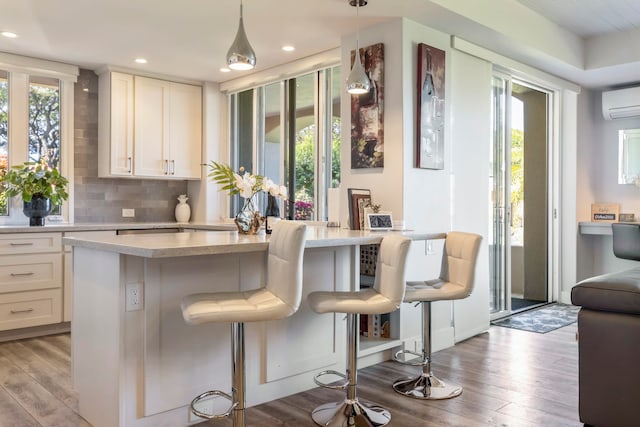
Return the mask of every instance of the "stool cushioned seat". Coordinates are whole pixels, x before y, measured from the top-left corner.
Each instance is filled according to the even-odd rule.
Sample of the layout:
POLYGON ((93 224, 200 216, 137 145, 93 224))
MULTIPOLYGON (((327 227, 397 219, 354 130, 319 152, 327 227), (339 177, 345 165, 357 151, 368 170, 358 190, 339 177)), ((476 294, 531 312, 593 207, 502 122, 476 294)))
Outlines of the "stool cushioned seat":
POLYGON ((357 377, 358 314, 367 314, 371 315, 387 313, 398 309, 403 299, 405 287, 405 272, 407 256, 411 242, 407 237, 391 234, 383 238, 377 258, 374 287, 357 291, 339 291, 333 292, 319 291, 310 293, 307 297, 308 304, 316 313, 347 313, 347 374, 343 375, 332 371, 325 371, 316 376, 316 384, 331 388, 336 388, 329 385, 318 382, 317 378, 325 374, 335 374, 345 377, 345 384, 341 387, 346 390, 345 400, 321 405, 312 411, 312 418, 316 424, 326 427, 341 427, 345 426, 374 427, 387 425, 391 417, 389 411, 375 404, 360 401, 356 395, 357 377))
MULTIPOLYGON (((306 227, 305 223, 294 221, 279 221, 274 227, 270 237, 267 259, 267 274, 266 285, 258 289, 247 291, 199 293, 183 297, 181 307, 184 320, 189 324, 195 325, 212 322, 227 322, 231 324, 232 384, 232 396, 218 390, 207 391, 196 397, 191 404, 191 411, 196 415, 204 418, 213 419, 233 416, 233 427, 245 427, 245 396, 244 323, 281 319, 293 315, 299 308, 302 298, 302 277, 303 255, 305 243, 306 227), (225 414, 208 414, 196 408, 199 404, 215 396, 221 396, 231 400, 231 405, 225 414)), ((215 288, 215 278, 212 278, 212 288, 215 288)))
POLYGON ((482 237, 476 234, 453 231, 447 234, 444 247, 440 274, 439 278, 423 281, 408 281, 404 299, 406 303, 420 302, 422 306, 422 320, 423 348, 420 353, 404 350, 397 352, 394 358, 401 363, 422 366, 422 374, 417 377, 400 379, 393 384, 394 390, 403 395, 418 399, 446 399, 458 396, 462 393, 462 387, 452 384, 448 384, 434 376, 431 371, 431 302, 436 301, 464 299, 469 296, 473 289, 476 263, 482 237), (401 359, 407 354, 417 357, 418 361, 401 359))

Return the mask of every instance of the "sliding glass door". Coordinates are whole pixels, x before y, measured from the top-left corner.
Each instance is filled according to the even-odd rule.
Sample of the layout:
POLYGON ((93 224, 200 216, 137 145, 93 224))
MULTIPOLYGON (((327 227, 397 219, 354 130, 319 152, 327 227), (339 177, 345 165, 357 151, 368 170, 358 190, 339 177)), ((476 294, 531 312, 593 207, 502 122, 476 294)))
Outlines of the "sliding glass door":
POLYGON ((490 232, 490 310, 493 319, 549 302, 548 266, 549 262, 549 174, 549 125, 551 93, 524 82, 513 80, 509 75, 496 72, 493 78, 492 112, 493 116, 493 137, 491 155, 490 197, 492 206, 490 232))

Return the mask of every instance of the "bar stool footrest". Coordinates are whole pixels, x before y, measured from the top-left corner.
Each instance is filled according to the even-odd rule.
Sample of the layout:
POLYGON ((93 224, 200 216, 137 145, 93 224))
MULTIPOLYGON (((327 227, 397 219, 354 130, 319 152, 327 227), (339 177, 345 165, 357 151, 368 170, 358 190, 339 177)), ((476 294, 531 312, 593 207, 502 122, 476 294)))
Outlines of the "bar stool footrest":
POLYGON ((232 396, 228 394, 218 390, 213 390, 202 393, 198 396, 192 400, 190 407, 191 407, 191 412, 196 416, 210 420, 213 419, 220 419, 225 418, 230 416, 237 406, 238 402, 233 400, 232 396), (195 407, 198 403, 204 399, 212 396, 224 398, 228 400, 231 404, 227 411, 219 414, 208 414, 200 411, 195 407))
POLYGON ((428 364, 430 359, 424 358, 422 354, 415 352, 407 350, 400 350, 395 353, 393 357, 394 361, 398 362, 402 364, 413 366, 424 366, 428 364), (401 355, 409 354, 417 357, 419 361, 412 361, 416 359, 405 360, 401 358, 401 355))
POLYGON ((349 385, 349 381, 344 373, 342 373, 332 370, 326 370, 321 372, 314 376, 314 381, 317 385, 321 387, 330 389, 343 390, 349 385), (326 375, 334 375, 339 377, 345 380, 341 383, 334 385, 331 383, 325 383, 319 380, 319 378, 326 375))

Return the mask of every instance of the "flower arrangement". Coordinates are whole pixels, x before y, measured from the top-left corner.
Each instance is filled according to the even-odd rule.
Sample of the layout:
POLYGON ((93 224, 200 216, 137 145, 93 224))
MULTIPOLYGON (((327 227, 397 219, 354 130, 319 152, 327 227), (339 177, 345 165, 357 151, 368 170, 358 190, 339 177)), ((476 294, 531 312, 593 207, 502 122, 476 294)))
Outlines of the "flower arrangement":
POLYGON ((212 160, 209 166, 211 171, 207 176, 217 183, 223 186, 221 189, 229 191, 229 195, 234 195, 238 194, 242 197, 250 201, 256 194, 263 191, 282 199, 286 199, 287 195, 287 188, 274 183, 273 181, 264 176, 252 174, 249 172, 245 171, 244 167, 240 167, 239 174, 233 171, 229 165, 218 163, 212 160))
POLYGON ((210 171, 208 177, 213 181, 222 186, 222 190, 228 191, 229 195, 239 195, 245 199, 244 203, 240 211, 236 216, 235 221, 240 232, 247 233, 255 233, 262 223, 264 219, 256 209, 253 201, 255 196, 261 192, 265 192, 275 197, 286 199, 287 195, 287 187, 276 184, 265 176, 253 174, 241 167, 238 174, 228 165, 211 161, 209 165, 210 171))
POLYGON ((12 197, 20 195, 24 202, 30 202, 33 196, 49 199, 53 205, 59 205, 69 197, 66 188, 68 180, 60 174, 57 168, 51 168, 43 158, 40 162, 26 162, 21 165, 15 165, 8 169, 3 169, 0 173, 0 182, 5 188, 7 197, 12 197))

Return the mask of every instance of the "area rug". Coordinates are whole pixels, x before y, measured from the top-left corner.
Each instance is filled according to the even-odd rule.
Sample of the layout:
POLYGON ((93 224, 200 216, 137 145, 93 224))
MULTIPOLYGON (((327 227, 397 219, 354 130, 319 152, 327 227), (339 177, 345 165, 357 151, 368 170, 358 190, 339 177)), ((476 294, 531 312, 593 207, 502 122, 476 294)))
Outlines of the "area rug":
POLYGON ((506 318, 491 322, 492 325, 522 330, 539 333, 546 333, 573 323, 577 320, 577 314, 581 307, 565 304, 555 303, 540 308, 531 310, 516 314, 506 318))

